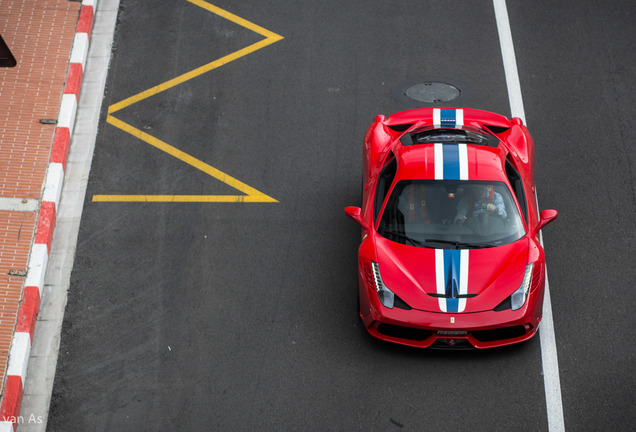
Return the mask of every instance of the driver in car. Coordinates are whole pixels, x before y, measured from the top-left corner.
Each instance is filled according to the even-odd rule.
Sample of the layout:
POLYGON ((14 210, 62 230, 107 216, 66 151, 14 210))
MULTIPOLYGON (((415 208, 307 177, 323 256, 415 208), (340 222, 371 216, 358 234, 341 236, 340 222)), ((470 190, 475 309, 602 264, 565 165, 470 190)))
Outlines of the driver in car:
POLYGON ((455 224, 463 224, 468 220, 474 218, 478 218, 482 219, 482 215, 497 215, 504 219, 508 216, 507 215, 501 194, 494 192, 492 186, 482 185, 474 185, 465 197, 461 198, 457 206, 457 213, 455 220, 455 224))

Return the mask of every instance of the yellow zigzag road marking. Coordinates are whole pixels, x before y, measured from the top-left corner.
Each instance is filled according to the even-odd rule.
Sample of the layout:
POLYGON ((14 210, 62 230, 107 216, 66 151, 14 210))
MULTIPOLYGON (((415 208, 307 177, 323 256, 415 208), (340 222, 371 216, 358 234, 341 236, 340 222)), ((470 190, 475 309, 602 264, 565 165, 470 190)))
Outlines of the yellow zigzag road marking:
POLYGON ((249 46, 184 74, 149 89, 110 106, 108 112, 112 114, 131 105, 182 83, 217 68, 283 39, 283 37, 265 29, 246 20, 201 0, 187 0, 190 2, 246 28, 264 36, 264 39, 249 46))
POLYGON ((120 129, 223 182, 244 193, 245 195, 99 195, 93 195, 93 202, 276 202, 278 201, 199 160, 164 142, 116 118, 112 115, 116 112, 219 67, 283 39, 283 37, 261 27, 202 0, 188 0, 189 2, 264 36, 265 39, 156 86, 109 106, 107 119, 108 123, 120 129))
MULTIPOLYGON (((127 132, 137 138, 151 145, 225 183, 246 194, 243 196, 220 196, 216 195, 200 196, 200 201, 209 202, 213 201, 232 202, 277 202, 277 201, 249 186, 197 159, 174 147, 114 117, 109 115, 107 121, 111 124, 127 132)), ((93 201, 105 202, 106 201, 159 201, 170 202, 174 201, 183 202, 194 202, 196 196, 189 195, 185 196, 154 195, 94 195, 93 201)))

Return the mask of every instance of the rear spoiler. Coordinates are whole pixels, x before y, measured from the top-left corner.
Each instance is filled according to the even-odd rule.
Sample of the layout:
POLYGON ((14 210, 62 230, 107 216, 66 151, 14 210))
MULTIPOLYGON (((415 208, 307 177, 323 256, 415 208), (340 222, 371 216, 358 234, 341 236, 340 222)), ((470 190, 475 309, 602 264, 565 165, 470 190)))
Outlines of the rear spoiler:
MULTIPOLYGON (((500 133, 510 128, 515 124, 520 124, 520 119, 515 118, 511 121, 506 117, 502 115, 482 110, 463 108, 463 124, 480 128, 485 127, 496 133, 500 133)), ((395 131, 402 132, 407 130, 417 123, 420 126, 433 124, 433 108, 421 108, 400 112, 392 115, 384 119, 383 123, 388 127, 395 131)), ((446 109, 462 109, 460 108, 443 108, 446 109)))

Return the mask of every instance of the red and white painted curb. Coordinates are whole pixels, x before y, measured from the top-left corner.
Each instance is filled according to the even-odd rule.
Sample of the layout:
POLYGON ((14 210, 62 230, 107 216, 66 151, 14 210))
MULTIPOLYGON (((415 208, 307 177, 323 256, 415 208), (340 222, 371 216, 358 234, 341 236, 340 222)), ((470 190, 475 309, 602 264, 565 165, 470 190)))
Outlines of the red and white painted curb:
POLYGON ((35 236, 28 262, 28 269, 9 356, 5 385, 0 408, 0 432, 14 432, 20 424, 29 420, 20 418, 20 410, 37 315, 38 314, 56 218, 56 212, 60 201, 67 159, 77 111, 80 91, 87 57, 97 0, 83 0, 75 33, 51 154, 46 176, 35 236))

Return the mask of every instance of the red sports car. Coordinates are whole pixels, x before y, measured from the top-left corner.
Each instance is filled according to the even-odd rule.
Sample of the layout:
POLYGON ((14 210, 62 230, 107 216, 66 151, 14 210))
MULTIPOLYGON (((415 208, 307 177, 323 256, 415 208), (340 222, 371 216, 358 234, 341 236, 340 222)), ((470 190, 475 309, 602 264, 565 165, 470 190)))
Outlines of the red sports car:
POLYGON ((363 232, 358 261, 360 317, 370 334, 382 340, 417 347, 448 348, 490 348, 526 341, 535 335, 541 320, 545 281, 544 251, 539 241, 539 230, 557 217, 555 210, 538 211, 534 178, 534 144, 529 132, 519 119, 474 109, 424 108, 376 117, 365 136, 362 207, 346 207, 346 214, 363 226, 363 232))

